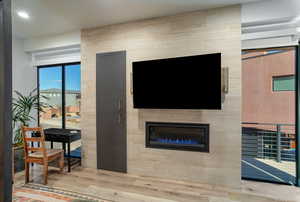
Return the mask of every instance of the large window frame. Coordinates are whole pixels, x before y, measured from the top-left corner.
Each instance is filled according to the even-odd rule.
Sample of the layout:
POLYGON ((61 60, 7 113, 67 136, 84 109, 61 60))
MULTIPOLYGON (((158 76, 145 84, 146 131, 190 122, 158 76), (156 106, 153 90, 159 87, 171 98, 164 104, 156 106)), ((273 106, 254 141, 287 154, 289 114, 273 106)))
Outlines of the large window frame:
MULTIPOLYGON (((242 48, 242 52, 245 51, 253 51, 265 49, 288 48, 294 48, 295 50, 295 106, 295 146, 296 152, 295 171, 296 171, 295 186, 300 187, 300 134, 300 116, 300 102, 299 98, 300 94, 300 40, 297 45, 272 47, 264 48, 243 49, 242 48)), ((277 184, 285 184, 290 185, 286 183, 281 183, 277 182, 258 179, 250 178, 248 178, 241 176, 241 179, 246 180, 248 180, 266 182, 277 184)), ((273 84, 272 86, 272 92, 273 90, 273 84)), ((258 56, 254 56, 252 57, 256 57, 258 56)))
MULTIPOLYGON (((65 129, 66 127, 66 108, 65 110, 66 104, 66 93, 65 95, 66 89, 66 84, 65 80, 66 76, 66 66, 75 65, 81 65, 81 62, 73 62, 71 63, 67 63, 57 64, 47 65, 37 66, 37 91, 39 96, 40 94, 40 69, 44 68, 48 68, 61 66, 62 70, 61 78, 62 82, 62 88, 61 86, 62 92, 62 97, 61 95, 62 101, 62 128, 65 129)), ((40 111, 37 112, 38 116, 38 124, 40 127, 40 111)))

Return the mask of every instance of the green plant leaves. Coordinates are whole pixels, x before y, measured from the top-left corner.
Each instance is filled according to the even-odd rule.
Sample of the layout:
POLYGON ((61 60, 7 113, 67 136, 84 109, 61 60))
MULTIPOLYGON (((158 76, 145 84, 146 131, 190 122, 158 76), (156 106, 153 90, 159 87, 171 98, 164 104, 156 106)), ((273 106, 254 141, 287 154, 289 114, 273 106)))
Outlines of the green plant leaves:
POLYGON ((14 93, 18 96, 15 96, 17 97, 12 99, 12 114, 13 112, 12 121, 13 127, 15 134, 13 142, 15 144, 22 144, 23 140, 20 128, 21 125, 28 126, 29 122, 35 120, 35 119, 31 114, 32 110, 37 110, 41 112, 44 112, 43 108, 52 108, 52 106, 44 102, 39 102, 39 99, 42 98, 46 100, 50 99, 49 98, 43 95, 39 96, 37 92, 37 88, 34 88, 28 95, 24 95, 18 91, 14 91, 14 93))

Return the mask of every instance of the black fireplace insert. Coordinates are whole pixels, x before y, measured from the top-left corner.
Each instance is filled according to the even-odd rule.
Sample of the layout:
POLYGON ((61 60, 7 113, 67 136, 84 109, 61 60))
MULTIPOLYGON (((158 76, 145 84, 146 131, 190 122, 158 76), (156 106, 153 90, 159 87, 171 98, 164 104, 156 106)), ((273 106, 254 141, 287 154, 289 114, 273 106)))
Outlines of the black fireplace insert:
POLYGON ((146 147, 155 148, 171 149, 180 150, 196 151, 205 152, 209 152, 209 124, 183 123, 173 123, 151 122, 146 122, 146 147))

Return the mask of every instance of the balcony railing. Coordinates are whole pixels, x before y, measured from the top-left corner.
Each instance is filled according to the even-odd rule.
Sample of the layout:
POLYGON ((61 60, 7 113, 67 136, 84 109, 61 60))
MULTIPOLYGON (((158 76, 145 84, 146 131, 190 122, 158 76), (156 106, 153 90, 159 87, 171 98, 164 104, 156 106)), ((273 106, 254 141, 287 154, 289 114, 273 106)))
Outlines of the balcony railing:
POLYGON ((285 161, 295 161, 295 124, 262 123, 254 123, 242 122, 242 157, 246 157, 266 159, 273 159, 278 162, 285 161))

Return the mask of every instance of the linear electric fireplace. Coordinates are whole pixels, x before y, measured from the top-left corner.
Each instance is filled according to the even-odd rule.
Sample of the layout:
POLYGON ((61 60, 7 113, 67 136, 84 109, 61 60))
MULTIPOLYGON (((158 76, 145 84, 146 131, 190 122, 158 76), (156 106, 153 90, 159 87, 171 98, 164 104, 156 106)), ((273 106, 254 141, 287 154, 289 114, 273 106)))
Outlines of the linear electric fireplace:
POLYGON ((179 123, 166 123, 150 122, 146 122, 146 147, 167 149, 184 150, 194 151, 209 152, 209 124, 201 124, 179 123))

